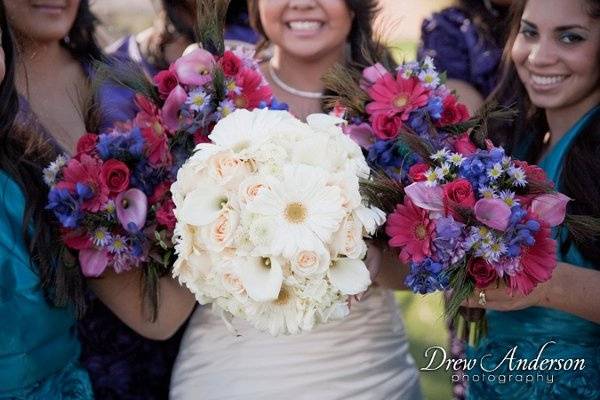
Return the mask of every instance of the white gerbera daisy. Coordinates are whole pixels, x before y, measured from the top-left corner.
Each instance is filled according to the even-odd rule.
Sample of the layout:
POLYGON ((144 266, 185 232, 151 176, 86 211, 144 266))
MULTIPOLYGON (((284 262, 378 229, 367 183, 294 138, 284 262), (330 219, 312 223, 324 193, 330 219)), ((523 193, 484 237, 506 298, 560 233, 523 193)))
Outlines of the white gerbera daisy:
POLYGON ((240 109, 233 112, 225 118, 218 122, 209 137, 212 142, 216 145, 224 148, 228 148, 238 152, 251 147, 258 148, 275 133, 281 130, 281 125, 288 120, 296 121, 292 115, 284 111, 276 111, 267 109, 250 111, 244 109, 240 109))
POLYGON ((277 297, 270 301, 251 303, 249 306, 249 321, 259 330, 268 332, 275 337, 282 334, 295 334, 300 332, 304 317, 304 312, 306 307, 294 288, 287 286, 282 286, 277 297))
POLYGON ((269 189, 261 190, 260 194, 248 205, 248 209, 252 212, 270 217, 275 228, 271 250, 273 254, 282 254, 287 257, 291 257, 300 250, 317 250, 323 247, 323 242, 328 242, 333 233, 337 231, 345 214, 340 187, 328 186, 329 177, 327 173, 319 168, 304 165, 284 166, 283 181, 273 179, 269 184, 269 189))

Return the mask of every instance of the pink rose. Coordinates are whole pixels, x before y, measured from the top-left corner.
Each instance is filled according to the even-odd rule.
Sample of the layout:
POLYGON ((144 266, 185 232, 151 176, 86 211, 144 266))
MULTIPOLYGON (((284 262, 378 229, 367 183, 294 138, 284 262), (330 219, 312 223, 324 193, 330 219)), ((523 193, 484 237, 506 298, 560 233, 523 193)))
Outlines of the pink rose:
POLYGON ((477 148, 471 141, 468 134, 465 133, 458 138, 454 143, 455 151, 459 153, 464 156, 468 156, 471 155, 477 151, 477 148))
POLYGON ((475 286, 481 289, 485 288, 497 279, 497 275, 495 270, 492 265, 491 265, 482 258, 474 258, 469 260, 468 265, 468 272, 471 277, 475 280, 475 286))
POLYGON ((415 182, 425 181, 427 179, 425 175, 425 174, 429 169, 429 165, 425 163, 416 163, 409 168, 409 170, 408 174, 412 181, 415 182))
POLYGON ((402 123, 401 117, 398 115, 391 116, 383 113, 378 113, 371 117, 373 125, 373 129, 376 136, 380 139, 385 140, 389 140, 398 137, 402 123))
POLYGON ((79 138, 76 147, 76 154, 79 155, 83 153, 90 155, 94 153, 97 143, 98 139, 98 135, 92 133, 88 133, 79 138))
POLYGON ((118 160, 110 159, 104 163, 102 167, 100 179, 112 194, 123 192, 129 185, 130 171, 126 164, 118 160))
POLYGON ((457 208, 466 208, 470 209, 475 205, 476 201, 472 186, 468 180, 461 178, 442 186, 444 194, 444 207, 446 214, 450 213, 457 221, 462 221, 462 216, 457 212, 457 208))
POLYGON ((238 74, 242 66, 242 61, 231 51, 225 51, 222 58, 219 61, 220 66, 221 66, 226 77, 233 77, 238 74))
POLYGON ((159 93, 162 99, 166 99, 174 88, 179 84, 176 74, 170 70, 165 70, 160 72, 154 76, 154 81, 158 88, 159 93))

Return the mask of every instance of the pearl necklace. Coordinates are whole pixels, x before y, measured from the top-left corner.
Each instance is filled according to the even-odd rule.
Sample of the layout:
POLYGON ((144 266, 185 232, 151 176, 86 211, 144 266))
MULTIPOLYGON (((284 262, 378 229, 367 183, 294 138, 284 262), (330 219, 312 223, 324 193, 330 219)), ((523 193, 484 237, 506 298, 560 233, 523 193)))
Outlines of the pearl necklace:
POLYGON ((292 87, 283 82, 276 73, 271 63, 269 61, 268 66, 268 71, 271 78, 278 87, 288 93, 294 95, 301 97, 313 99, 320 99, 323 97, 323 93, 319 92, 303 91, 292 87))

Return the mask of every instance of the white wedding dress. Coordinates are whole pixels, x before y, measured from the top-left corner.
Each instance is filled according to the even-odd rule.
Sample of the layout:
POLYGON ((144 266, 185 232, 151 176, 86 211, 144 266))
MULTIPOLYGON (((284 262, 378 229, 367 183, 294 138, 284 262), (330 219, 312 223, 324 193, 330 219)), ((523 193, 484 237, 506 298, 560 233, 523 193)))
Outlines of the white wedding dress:
POLYGON ((170 398, 176 400, 306 400, 370 400, 421 399, 418 374, 408 348, 408 342, 396 302, 391 291, 375 287, 360 303, 352 305, 350 315, 343 320, 318 326, 312 331, 298 335, 274 337, 258 331, 242 320, 234 319, 233 324, 239 333, 237 337, 229 331, 220 317, 214 314, 209 307, 198 307, 191 319, 182 342, 171 380, 170 398))

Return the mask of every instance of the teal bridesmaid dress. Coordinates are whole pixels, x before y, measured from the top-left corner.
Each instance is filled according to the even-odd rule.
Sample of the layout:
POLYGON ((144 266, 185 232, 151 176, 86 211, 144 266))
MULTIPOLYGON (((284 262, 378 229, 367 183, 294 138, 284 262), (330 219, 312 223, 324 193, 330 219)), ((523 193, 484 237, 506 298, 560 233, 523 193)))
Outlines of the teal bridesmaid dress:
POLYGON ((45 300, 39 277, 31 263, 30 256, 23 239, 23 226, 22 221, 25 209, 24 197, 18 185, 4 172, 0 170, 0 399, 64 400, 79 399, 94 399, 87 372, 79 367, 78 362, 80 346, 76 335, 74 314, 68 309, 54 307, 45 300))
MULTIPOLYGON (((479 360, 486 355, 490 355, 484 362, 485 369, 490 370, 497 366, 512 347, 519 346, 515 352, 515 361, 522 358, 535 359, 542 346, 549 341, 557 342, 546 347, 540 359, 585 359, 585 366, 583 370, 558 371, 512 371, 513 380, 509 382, 508 360, 504 362, 493 374, 497 375, 506 374, 503 384, 497 378, 492 381, 488 378, 489 373, 476 368, 468 372, 468 398, 474 400, 487 399, 546 400, 581 399, 600 399, 600 325, 560 311, 541 307, 533 307, 522 310, 509 312, 488 311, 486 315, 488 320, 489 333, 479 344, 478 348, 468 348, 467 357, 479 360), (527 375, 532 375, 531 382, 526 382, 527 375), (523 382, 515 381, 520 374, 523 382), (553 382, 550 382, 549 374, 553 376, 553 382)), ((567 153, 574 141, 592 119, 600 113, 600 106, 591 110, 574 125, 539 164, 546 172, 549 178, 558 184, 563 163, 567 153)), ((590 262, 585 259, 575 246, 571 245, 566 252, 558 252, 558 260, 585 268, 593 268, 590 262)), ((564 241, 566 231, 555 231, 556 237, 564 241)))

